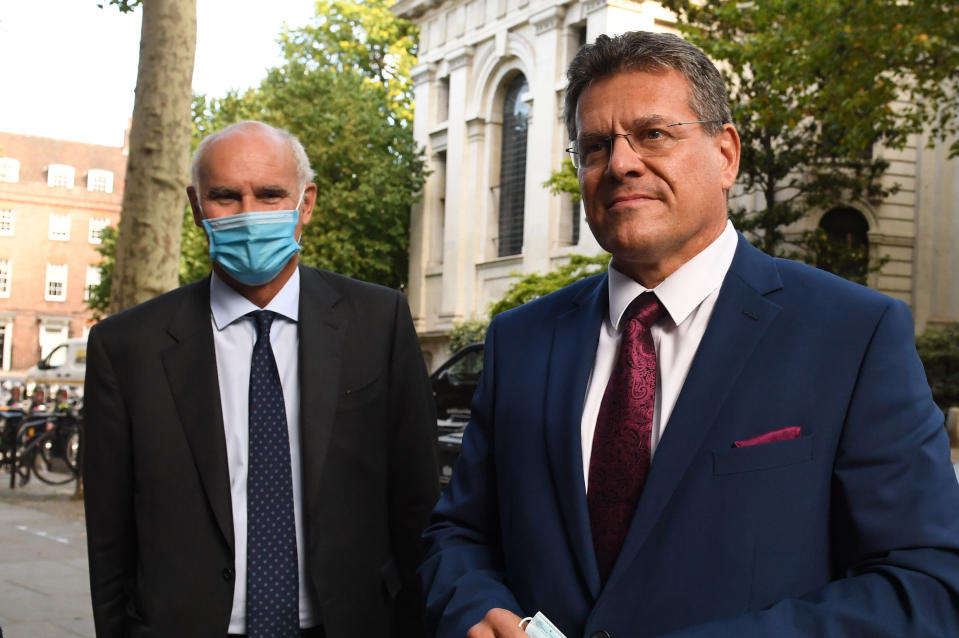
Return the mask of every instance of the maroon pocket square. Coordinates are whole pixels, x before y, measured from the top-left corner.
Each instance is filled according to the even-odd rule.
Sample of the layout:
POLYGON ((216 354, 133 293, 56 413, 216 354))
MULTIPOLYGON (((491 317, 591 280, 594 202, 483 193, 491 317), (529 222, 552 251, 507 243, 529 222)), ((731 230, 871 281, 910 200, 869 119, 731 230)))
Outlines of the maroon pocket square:
POLYGON ((754 437, 743 440, 735 441, 733 446, 737 448, 759 445, 773 442, 800 438, 802 429, 798 426, 793 426, 771 431, 754 437))

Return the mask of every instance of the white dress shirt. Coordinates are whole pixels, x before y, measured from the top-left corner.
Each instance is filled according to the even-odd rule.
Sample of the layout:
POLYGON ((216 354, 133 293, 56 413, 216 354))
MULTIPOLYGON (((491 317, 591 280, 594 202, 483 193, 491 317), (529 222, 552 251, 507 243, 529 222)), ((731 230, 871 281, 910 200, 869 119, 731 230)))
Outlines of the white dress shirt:
MULTIPOLYGON (((252 351, 257 338, 253 320, 245 315, 260 308, 234 290, 214 273, 211 279, 211 315, 230 481, 235 547, 235 580, 233 605, 228 634, 246 634, 247 489, 248 464, 249 390, 252 351)), ((264 309, 278 313, 271 327, 270 339, 282 386, 289 434, 299 577, 299 611, 301 627, 310 627, 318 623, 306 589, 302 508, 301 501, 302 488, 299 433, 298 318, 300 284, 299 273, 296 269, 290 279, 264 309)))
MULTIPOLYGON (((731 264, 739 238, 730 221, 723 233, 708 246, 669 276, 653 290, 669 314, 651 328, 657 359, 657 380, 650 448, 653 456, 662 436, 708 323, 722 283, 731 264)), ((609 313, 601 327, 594 361, 587 389, 581 424, 581 437, 584 480, 588 488, 589 462, 597 418, 604 393, 615 364, 621 338, 620 320, 629 304, 648 289, 610 266, 609 271, 609 313)))

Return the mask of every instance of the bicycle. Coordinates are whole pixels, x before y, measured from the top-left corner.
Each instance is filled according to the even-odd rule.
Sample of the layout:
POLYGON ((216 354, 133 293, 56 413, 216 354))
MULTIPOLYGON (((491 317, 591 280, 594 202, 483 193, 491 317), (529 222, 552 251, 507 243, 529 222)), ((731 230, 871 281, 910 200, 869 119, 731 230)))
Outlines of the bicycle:
POLYGON ((20 427, 19 440, 23 441, 23 448, 18 454, 18 471, 22 475, 21 467, 26 469, 26 477, 21 484, 26 483, 31 472, 42 482, 52 485, 61 485, 77 479, 80 471, 80 436, 81 424, 78 411, 73 406, 45 415, 38 415, 24 421, 20 427))
POLYGON ((12 489, 16 487, 16 481, 19 476, 21 487, 28 482, 30 475, 30 469, 19 462, 25 445, 24 435, 27 433, 20 428, 27 416, 26 412, 21 406, 13 406, 0 409, 0 463, 10 475, 9 487, 12 489))

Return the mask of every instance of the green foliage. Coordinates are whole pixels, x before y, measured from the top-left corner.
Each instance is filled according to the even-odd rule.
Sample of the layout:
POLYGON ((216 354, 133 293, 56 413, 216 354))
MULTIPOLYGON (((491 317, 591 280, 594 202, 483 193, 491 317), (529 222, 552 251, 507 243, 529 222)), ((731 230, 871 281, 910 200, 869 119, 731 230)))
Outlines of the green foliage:
POLYGON ((116 227, 108 226, 101 230, 101 242, 95 249, 103 258, 99 266, 100 276, 100 283, 90 288, 86 305, 92 312, 92 320, 97 321, 110 314, 111 287, 115 262, 117 231, 116 227))
POLYGON ((916 338, 916 347, 924 366, 934 399, 939 407, 945 411, 952 406, 959 406, 959 322, 948 323, 928 326, 926 330, 916 338))
POLYGON ((837 238, 830 236, 822 227, 811 231, 805 231, 800 239, 795 243, 804 249, 799 253, 787 255, 791 258, 800 260, 854 282, 866 285, 869 274, 880 271, 883 265, 888 262, 889 257, 871 257, 868 245, 851 246, 837 238))
POLYGON ((551 194, 557 194, 564 193, 569 194, 572 201, 577 202, 581 201, 581 195, 579 187, 578 176, 570 158, 566 157, 563 161, 559 170, 552 172, 548 180, 543 183, 543 186, 548 189, 551 194))
MULTIPOLYGON (((179 284, 183 285, 200 279, 210 273, 210 265, 208 255, 208 246, 203 231, 195 226, 190 208, 186 206, 181 233, 181 252, 179 268, 179 284)), ((101 280, 97 286, 91 287, 86 304, 92 312, 93 321, 98 321, 109 314, 111 294, 111 285, 115 262, 117 229, 113 227, 105 227, 101 233, 101 244, 95 249, 103 258, 99 265, 101 280)))
POLYGON ((451 352, 455 352, 460 349, 473 343, 484 341, 489 322, 489 318, 474 318, 455 324, 449 335, 450 340, 449 347, 451 352))
POLYGON ((118 10, 124 13, 131 12, 141 4, 142 0, 108 0, 108 2, 101 2, 97 3, 98 8, 104 8, 104 6, 113 5, 117 6, 118 10))
POLYGON ((412 132, 412 86, 408 71, 415 62, 416 27, 392 15, 387 0, 370 0, 360 3, 337 0, 317 1, 317 16, 311 25, 286 31, 279 37, 286 63, 271 70, 259 88, 242 94, 232 93, 218 100, 197 96, 194 103, 194 134, 198 139, 233 122, 252 118, 285 128, 302 140, 317 176, 318 199, 312 222, 304 229, 302 262, 392 287, 404 285, 408 270, 409 210, 424 182, 425 169, 421 151, 416 146, 412 132))
MULTIPOLYGON (((742 208, 731 211, 735 225, 765 252, 780 254, 784 228, 809 212, 851 203, 876 204, 897 189, 880 181, 889 163, 874 156, 874 148, 903 149, 910 135, 927 128, 940 141, 956 129, 959 104, 954 97, 959 71, 959 6, 952 0, 901 2, 897 0, 769 0, 761 2, 666 0, 664 4, 680 13, 680 31, 718 63, 727 79, 734 121, 744 141, 739 183, 753 200, 762 202, 755 213, 742 208)), ((953 154, 959 153, 959 142, 951 147, 953 154)))
POLYGON ((574 282, 606 270, 611 256, 606 253, 594 256, 570 255, 569 262, 552 271, 543 274, 539 273, 531 273, 523 276, 508 288, 503 298, 490 306, 489 313, 490 318, 561 288, 574 282))
POLYGON ((209 274, 211 270, 209 256, 208 244, 203 230, 195 225, 191 208, 187 205, 184 212, 181 234, 181 250, 179 268, 179 284, 184 285, 198 280, 209 274))

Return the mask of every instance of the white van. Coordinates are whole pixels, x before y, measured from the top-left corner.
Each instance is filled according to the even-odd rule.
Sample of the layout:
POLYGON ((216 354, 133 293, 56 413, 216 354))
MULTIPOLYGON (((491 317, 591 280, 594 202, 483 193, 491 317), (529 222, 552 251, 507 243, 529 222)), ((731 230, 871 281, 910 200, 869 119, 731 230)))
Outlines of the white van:
POLYGON ((28 384, 32 383, 66 385, 82 385, 84 381, 86 358, 87 339, 83 338, 75 338, 67 340, 55 348, 42 360, 28 370, 24 382, 28 384))

